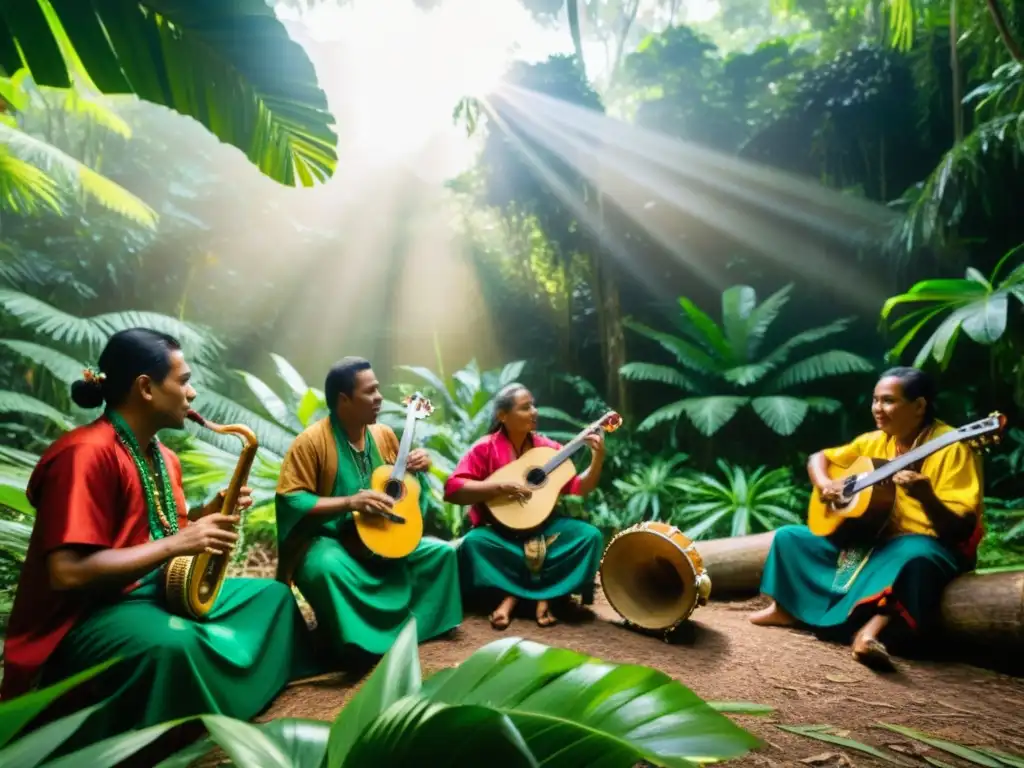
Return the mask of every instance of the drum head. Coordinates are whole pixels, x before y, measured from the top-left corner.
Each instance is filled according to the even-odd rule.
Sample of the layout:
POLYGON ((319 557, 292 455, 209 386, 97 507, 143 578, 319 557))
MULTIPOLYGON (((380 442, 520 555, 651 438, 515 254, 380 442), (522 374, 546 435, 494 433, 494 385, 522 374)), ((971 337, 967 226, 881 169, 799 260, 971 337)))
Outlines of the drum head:
POLYGON ((610 604, 624 618, 645 629, 658 630, 669 628, 688 616, 696 603, 696 574, 692 563, 679 545, 662 535, 648 530, 637 530, 624 533, 610 544, 605 554, 601 568, 601 586, 610 604))

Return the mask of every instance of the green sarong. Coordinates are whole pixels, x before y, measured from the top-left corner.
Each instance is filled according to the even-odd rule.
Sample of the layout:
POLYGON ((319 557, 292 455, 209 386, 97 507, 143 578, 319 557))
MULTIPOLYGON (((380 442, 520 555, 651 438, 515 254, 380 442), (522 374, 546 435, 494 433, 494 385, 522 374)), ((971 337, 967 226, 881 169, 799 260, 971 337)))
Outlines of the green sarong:
POLYGON ((95 609, 71 629, 43 668, 41 687, 49 685, 118 655, 124 659, 88 684, 96 696, 108 699, 60 749, 60 755, 117 733, 197 714, 221 714, 247 721, 265 709, 290 680, 319 671, 310 646, 308 629, 288 586, 269 579, 226 578, 212 612, 202 622, 171 615, 160 601, 159 571, 153 571, 133 592, 95 609))
POLYGON ((459 547, 459 568, 465 590, 494 590, 503 594, 529 600, 550 600, 578 593, 585 605, 593 602, 595 579, 600 563, 604 545, 603 536, 598 528, 583 521, 570 518, 552 518, 538 534, 517 538, 504 535, 490 525, 475 527, 464 536, 459 547))
POLYGON ((788 525, 777 529, 763 573, 761 591, 802 624, 836 639, 849 640, 871 615, 882 612, 901 618, 907 629, 926 632, 933 628, 938 618, 942 592, 951 579, 968 567, 964 559, 933 536, 918 534, 898 535, 862 552, 841 551, 826 538, 813 535, 805 525, 788 525))
MULTIPOLYGON (((398 561, 373 556, 358 559, 342 543, 357 537, 350 513, 320 520, 308 514, 320 496, 348 497, 368 488, 373 469, 385 463, 393 463, 398 442, 390 428, 375 424, 366 432, 364 456, 357 456, 332 419, 325 419, 302 432, 290 449, 282 467, 276 500, 279 548, 283 558, 281 578, 291 578, 314 610, 318 624, 335 653, 345 656, 352 646, 375 656, 387 652, 410 617, 416 616, 419 641, 434 638, 459 626, 463 617, 458 575, 458 556, 452 544, 425 536, 410 555, 398 561)), ((421 477, 421 485, 426 491, 426 479, 421 477)))

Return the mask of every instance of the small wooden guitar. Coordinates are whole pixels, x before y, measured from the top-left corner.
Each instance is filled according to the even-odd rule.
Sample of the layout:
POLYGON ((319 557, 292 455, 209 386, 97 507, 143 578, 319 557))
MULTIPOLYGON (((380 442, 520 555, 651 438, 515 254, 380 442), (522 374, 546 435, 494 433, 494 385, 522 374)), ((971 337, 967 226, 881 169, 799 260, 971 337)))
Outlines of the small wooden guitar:
POLYGON ((998 442, 1006 423, 1006 416, 996 412, 987 417, 941 435, 890 461, 860 457, 847 469, 831 464, 828 471, 830 478, 844 480, 843 495, 839 501, 825 503, 817 492, 812 493, 808 510, 808 527, 815 535, 840 539, 845 543, 860 540, 872 540, 877 537, 887 523, 894 504, 896 488, 892 483, 882 483, 900 471, 908 468, 949 445, 964 441, 976 448, 998 442))
POLYGON ((423 535, 423 519, 420 501, 422 491, 419 481, 410 473, 406 472, 406 463, 412 446, 415 424, 418 420, 428 417, 433 411, 433 405, 418 392, 406 398, 407 412, 405 425, 396 459, 394 465, 381 465, 374 470, 370 479, 371 490, 386 494, 394 500, 393 508, 387 513, 354 513, 353 517, 359 538, 370 551, 381 557, 395 559, 406 557, 416 548, 423 535))
POLYGON ((498 524, 513 530, 525 531, 538 527, 548 519, 558 500, 561 489, 575 475, 575 468, 569 460, 574 453, 585 445, 584 439, 590 434, 602 429, 607 432, 615 431, 623 422, 618 412, 610 411, 584 429, 560 450, 543 446, 534 447, 522 454, 519 458, 490 475, 488 481, 520 484, 529 488, 533 493, 528 500, 521 502, 505 498, 492 500, 486 504, 498 524))

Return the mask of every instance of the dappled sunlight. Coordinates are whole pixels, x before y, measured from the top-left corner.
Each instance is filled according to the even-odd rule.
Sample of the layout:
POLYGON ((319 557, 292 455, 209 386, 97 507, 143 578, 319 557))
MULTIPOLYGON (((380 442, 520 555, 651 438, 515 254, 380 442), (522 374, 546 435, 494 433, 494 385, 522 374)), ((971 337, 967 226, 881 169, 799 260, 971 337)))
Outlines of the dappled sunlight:
MULTIPOLYGON (((504 83, 486 98, 486 110, 499 130, 503 130, 518 149, 526 146, 516 133, 557 156, 628 215, 649 236, 678 259, 686 269, 722 288, 728 284, 723 264, 710 263, 701 254, 701 239, 708 228, 716 239, 733 242, 783 265, 792 272, 814 277, 827 289, 839 287, 864 308, 876 306, 884 294, 878 282, 836 251, 870 245, 892 225, 893 215, 883 206, 836 192, 816 183, 654 132, 537 92, 504 83)), ((572 194, 576 200, 565 202, 597 232, 601 226, 593 209, 587 210, 580 190, 573 190, 549 168, 541 168, 535 154, 527 160, 562 199, 572 194)), ((626 264, 637 279, 649 283, 656 277, 644 274, 645 266, 630 258, 626 264)), ((612 245, 606 232, 610 252, 621 256, 622 248, 612 245)))

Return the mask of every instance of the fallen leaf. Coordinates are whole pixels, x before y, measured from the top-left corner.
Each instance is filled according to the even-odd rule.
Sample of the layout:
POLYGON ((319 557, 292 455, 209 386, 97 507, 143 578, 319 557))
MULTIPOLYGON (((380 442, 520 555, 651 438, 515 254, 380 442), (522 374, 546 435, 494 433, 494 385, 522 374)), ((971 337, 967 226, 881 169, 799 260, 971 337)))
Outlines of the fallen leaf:
POLYGON ((848 676, 836 674, 827 674, 826 679, 834 683, 847 684, 862 682, 862 678, 856 678, 848 676))
POLYGON ((830 762, 841 757, 841 753, 831 752, 826 752, 801 759, 799 762, 807 764, 821 764, 830 762))

